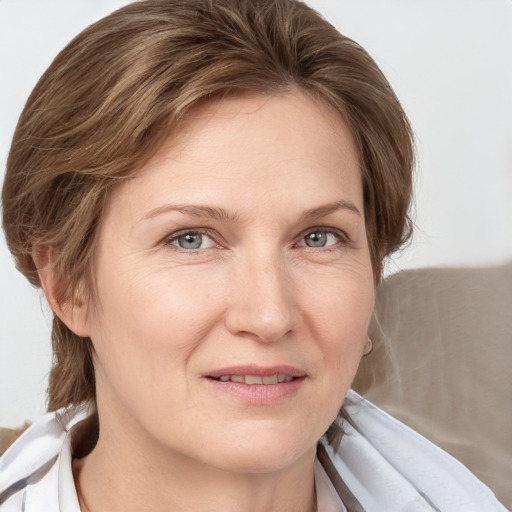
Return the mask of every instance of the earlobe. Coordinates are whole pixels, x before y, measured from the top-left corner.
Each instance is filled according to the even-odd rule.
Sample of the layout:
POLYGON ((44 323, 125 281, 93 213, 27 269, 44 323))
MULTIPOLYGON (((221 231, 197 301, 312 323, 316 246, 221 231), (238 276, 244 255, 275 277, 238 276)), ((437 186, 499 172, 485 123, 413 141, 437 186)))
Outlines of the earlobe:
POLYGON ((89 330, 87 310, 87 301, 80 297, 66 297, 63 291, 64 287, 62 281, 57 272, 55 262, 56 261, 54 248, 46 246, 39 246, 32 251, 33 259, 37 268, 40 285, 53 312, 67 327, 77 335, 81 337, 89 337, 89 330))

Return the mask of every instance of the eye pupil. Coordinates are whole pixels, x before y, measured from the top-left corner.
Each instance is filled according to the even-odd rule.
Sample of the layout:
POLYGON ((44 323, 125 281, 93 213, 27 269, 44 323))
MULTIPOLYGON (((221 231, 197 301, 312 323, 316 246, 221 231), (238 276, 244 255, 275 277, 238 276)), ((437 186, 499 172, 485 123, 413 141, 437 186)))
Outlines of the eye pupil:
POLYGON ((202 235, 199 233, 189 233, 179 237, 177 240, 180 247, 184 249, 197 249, 201 247, 202 243, 202 235))
POLYGON ((309 233, 305 238, 305 242, 307 246, 312 247, 324 247, 326 244, 327 240, 327 236, 325 232, 317 232, 309 233))

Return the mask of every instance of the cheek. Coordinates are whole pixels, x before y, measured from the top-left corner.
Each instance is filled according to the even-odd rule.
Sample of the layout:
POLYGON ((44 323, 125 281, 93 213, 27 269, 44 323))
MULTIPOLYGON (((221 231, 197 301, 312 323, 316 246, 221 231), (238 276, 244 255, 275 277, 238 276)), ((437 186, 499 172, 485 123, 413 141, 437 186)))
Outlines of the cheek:
POLYGON ((345 340, 348 344, 355 337, 362 334, 366 337, 366 332, 374 305, 374 289, 372 277, 370 272, 364 272, 362 268, 357 272, 350 269, 344 269, 338 272, 334 271, 322 276, 317 274, 303 280, 301 291, 303 306, 306 315, 311 316, 310 320, 318 329, 323 330, 333 339, 345 340))
POLYGON ((310 336, 314 339, 318 365, 315 370, 315 393, 308 398, 312 400, 305 405, 305 410, 312 410, 320 428, 317 433, 320 437, 337 416, 354 378, 362 356, 369 322, 373 308, 373 284, 367 285, 365 280, 336 280, 332 279, 323 292, 309 293, 308 306, 303 313, 310 336))
POLYGON ((91 337, 100 361, 113 360, 118 362, 114 366, 120 370, 123 366, 120 362, 127 362, 129 367, 136 367, 140 372, 155 376, 155 380, 163 367, 171 361, 183 361, 208 333, 222 308, 220 304, 217 290, 222 290, 222 286, 217 286, 215 278, 205 279, 203 275, 189 272, 133 271, 125 274, 118 268, 115 272, 112 268, 109 275, 107 268, 98 278, 98 294, 101 300, 98 309, 91 322, 91 337))
POLYGON ((318 279, 307 295, 307 306, 303 308, 303 315, 318 345, 326 371, 326 381, 330 385, 342 390, 351 384, 361 358, 367 335, 367 331, 374 305, 374 289, 371 277, 363 273, 359 273, 336 277, 332 276, 324 282, 323 290, 316 286, 321 283, 318 279))

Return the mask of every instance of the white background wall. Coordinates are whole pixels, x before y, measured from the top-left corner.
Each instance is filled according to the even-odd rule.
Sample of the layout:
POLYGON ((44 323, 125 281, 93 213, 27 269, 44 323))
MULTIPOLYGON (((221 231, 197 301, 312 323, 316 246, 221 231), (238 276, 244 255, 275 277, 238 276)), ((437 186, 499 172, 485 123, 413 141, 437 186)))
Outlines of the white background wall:
MULTIPOLYGON (((437 265, 475 266, 492 264, 512 259, 512 0, 309 0, 309 4, 318 9, 342 31, 363 45, 374 57, 390 80, 410 117, 418 138, 419 167, 416 182, 416 221, 418 227, 413 245, 389 265, 388 273, 404 268, 437 265)), ((100 17, 128 2, 119 0, 0 0, 0 168, 4 168, 11 137, 24 102, 38 78, 58 51, 80 30, 100 17)), ((44 411, 46 382, 50 363, 49 325, 50 317, 39 294, 15 271, 4 241, 0 237, 0 425, 13 426, 27 419, 34 419, 44 411)))

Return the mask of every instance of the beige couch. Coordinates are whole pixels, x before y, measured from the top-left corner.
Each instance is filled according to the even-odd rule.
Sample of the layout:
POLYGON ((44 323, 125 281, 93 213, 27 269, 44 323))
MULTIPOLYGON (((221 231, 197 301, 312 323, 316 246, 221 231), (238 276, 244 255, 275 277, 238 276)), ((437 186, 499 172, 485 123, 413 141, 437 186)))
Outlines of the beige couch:
POLYGON ((437 268, 403 271, 386 279, 378 291, 375 317, 371 330, 375 350, 363 360, 354 384, 354 389, 458 458, 495 492, 497 496, 507 507, 512 509, 512 262, 502 266, 489 268, 437 268))

